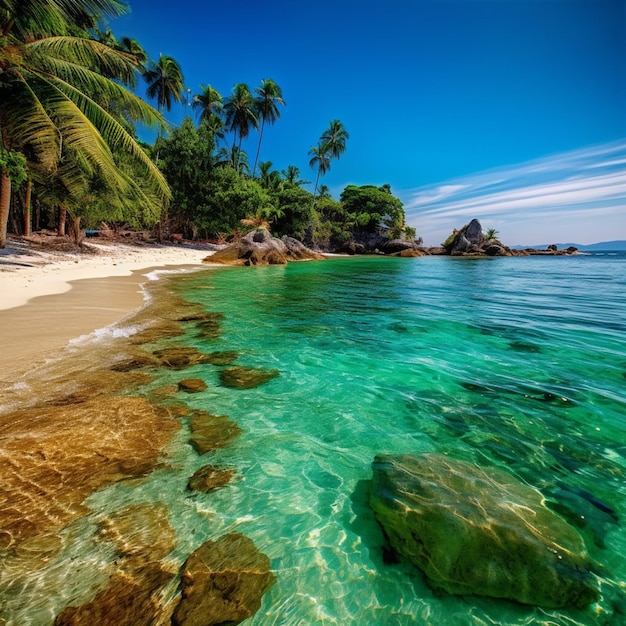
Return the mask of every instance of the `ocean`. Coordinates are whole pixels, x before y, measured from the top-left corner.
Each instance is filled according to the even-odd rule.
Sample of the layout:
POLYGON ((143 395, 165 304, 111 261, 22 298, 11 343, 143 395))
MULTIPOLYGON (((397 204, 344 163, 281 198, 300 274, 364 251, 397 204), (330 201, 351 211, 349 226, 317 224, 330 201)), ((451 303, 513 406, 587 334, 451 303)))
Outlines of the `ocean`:
POLYGON ((0 622, 6 626, 49 625, 62 607, 88 600, 115 564, 116 552, 99 541, 94 530, 103 517, 131 504, 164 505, 177 542, 168 559, 178 564, 201 543, 235 530, 247 536, 268 556, 277 581, 263 596, 260 610, 244 624, 263 626, 316 624, 477 626, 490 625, 618 625, 626 623, 626 480, 626 252, 570 256, 477 259, 438 257, 410 259, 376 257, 342 258, 255 268, 216 268, 163 276, 141 315, 73 345, 74 355, 102 349, 113 359, 160 306, 181 306, 182 301, 215 316, 208 333, 192 321, 183 322, 184 335, 152 338, 147 351, 185 345, 207 353, 237 353, 236 365, 279 373, 259 387, 240 389, 223 386, 222 365, 198 364, 183 370, 152 367, 140 393, 150 396, 184 378, 201 378, 207 385, 205 392, 175 396, 192 409, 230 418, 242 433, 221 449, 201 455, 189 444, 189 425, 185 422, 168 447, 166 459, 144 478, 115 482, 96 491, 84 501, 91 511, 62 532, 63 546, 34 571, 0 575, 0 622), (384 556, 385 539, 366 501, 375 454, 420 454, 428 452, 502 470, 544 494, 547 505, 576 527, 595 563, 601 599, 586 609, 550 610, 477 596, 453 596, 430 588, 420 572, 404 562, 389 562, 384 556), (209 493, 190 492, 185 486, 190 475, 207 463, 235 473, 228 485, 209 493))

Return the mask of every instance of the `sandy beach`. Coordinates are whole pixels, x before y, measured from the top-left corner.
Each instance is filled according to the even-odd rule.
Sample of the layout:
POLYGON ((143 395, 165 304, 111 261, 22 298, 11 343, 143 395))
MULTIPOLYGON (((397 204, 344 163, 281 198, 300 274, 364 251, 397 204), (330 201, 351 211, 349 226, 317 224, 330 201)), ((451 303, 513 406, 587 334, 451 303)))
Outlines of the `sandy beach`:
POLYGON ((0 379, 6 381, 8 377, 26 369, 35 361, 46 359, 62 348, 72 339, 106 326, 131 313, 142 305, 144 297, 141 287, 155 270, 192 269, 202 267, 202 261, 215 250, 210 246, 174 245, 138 245, 107 241, 89 241, 86 245, 87 252, 59 251, 49 247, 17 239, 10 239, 6 248, 0 251, 0 332, 2 346, 0 353, 0 379))

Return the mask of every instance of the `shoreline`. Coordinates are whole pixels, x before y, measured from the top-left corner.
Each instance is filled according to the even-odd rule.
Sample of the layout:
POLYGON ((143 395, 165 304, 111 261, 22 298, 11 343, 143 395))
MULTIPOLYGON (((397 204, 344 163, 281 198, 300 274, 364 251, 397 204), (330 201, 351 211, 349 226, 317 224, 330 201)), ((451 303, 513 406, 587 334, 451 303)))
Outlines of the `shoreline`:
POLYGON ((160 246, 138 247, 123 243, 91 244, 93 254, 85 254, 32 249, 20 242, 11 241, 0 257, 0 324, 3 348, 0 352, 0 385, 7 384, 36 364, 58 356, 70 341, 116 323, 140 309, 146 300, 142 287, 150 278, 150 274, 158 270, 190 271, 208 267, 201 262, 215 250, 207 247, 160 246))

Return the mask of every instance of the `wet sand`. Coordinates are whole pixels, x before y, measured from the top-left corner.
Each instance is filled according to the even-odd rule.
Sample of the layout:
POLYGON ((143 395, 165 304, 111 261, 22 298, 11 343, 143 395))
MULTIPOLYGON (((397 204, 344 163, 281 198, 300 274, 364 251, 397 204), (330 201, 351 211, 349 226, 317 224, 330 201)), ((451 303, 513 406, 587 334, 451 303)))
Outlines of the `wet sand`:
POLYGON ((99 252, 95 255, 83 256, 72 254, 60 255, 27 249, 3 250, 0 277, 0 388, 36 365, 48 359, 60 356, 64 347, 72 340, 114 323, 140 308, 144 301, 141 285, 149 280, 148 274, 157 269, 178 270, 206 267, 201 261, 213 252, 208 248, 170 247, 138 248, 122 244, 92 245, 99 252))
POLYGON ((17 374, 23 373, 36 364, 55 356, 60 356, 60 352, 71 340, 116 322, 142 306, 144 298, 140 285, 146 281, 146 271, 140 270, 130 276, 80 280, 73 283, 71 290, 65 293, 38 297, 19 307, 0 311, 0 325, 2 337, 2 346, 0 352, 0 382, 7 382, 17 374))

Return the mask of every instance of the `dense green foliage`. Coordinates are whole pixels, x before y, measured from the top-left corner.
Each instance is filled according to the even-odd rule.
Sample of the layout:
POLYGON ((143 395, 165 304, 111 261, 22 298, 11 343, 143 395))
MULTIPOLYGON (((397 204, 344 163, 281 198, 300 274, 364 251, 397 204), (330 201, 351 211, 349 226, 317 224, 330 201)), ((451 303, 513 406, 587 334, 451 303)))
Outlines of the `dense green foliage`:
POLYGON ((390 190, 369 185, 358 187, 350 184, 343 191, 340 198, 346 214, 346 218, 353 230, 368 233, 373 233, 382 228, 391 231, 395 235, 399 236, 404 225, 404 214, 402 202, 391 194, 390 190))

